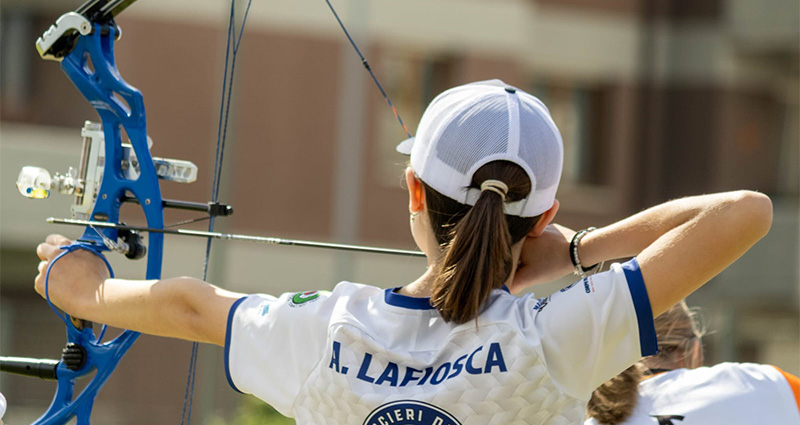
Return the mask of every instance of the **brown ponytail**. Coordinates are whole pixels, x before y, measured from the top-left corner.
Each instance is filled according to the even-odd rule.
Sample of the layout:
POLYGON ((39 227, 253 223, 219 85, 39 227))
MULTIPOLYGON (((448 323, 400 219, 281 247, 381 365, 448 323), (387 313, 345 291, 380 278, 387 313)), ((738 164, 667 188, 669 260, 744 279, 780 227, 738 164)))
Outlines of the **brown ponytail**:
MULTIPOLYGON (((501 287, 509 277, 513 268, 511 246, 526 237, 535 224, 539 217, 518 217, 505 215, 502 195, 491 191, 483 191, 475 205, 470 207, 447 198, 426 185, 425 190, 427 210, 438 242, 443 249, 443 255, 434 285, 431 301, 446 321, 460 324, 476 318, 492 290, 501 287)), ((486 180, 500 180, 509 187, 505 202, 512 202, 523 199, 531 191, 531 183, 523 169, 517 165, 506 161, 494 161, 483 166, 474 173, 470 187, 477 188, 486 180)))
POLYGON ((699 358, 694 357, 695 349, 700 343, 704 331, 696 319, 697 312, 688 308, 684 300, 657 317, 654 321, 658 342, 659 354, 646 358, 603 384, 594 391, 587 407, 587 416, 592 417, 603 425, 616 425, 626 420, 633 412, 638 400, 638 382, 646 375, 650 373, 648 368, 656 368, 671 369, 684 367, 691 368, 702 366, 702 347, 698 350, 699 358))

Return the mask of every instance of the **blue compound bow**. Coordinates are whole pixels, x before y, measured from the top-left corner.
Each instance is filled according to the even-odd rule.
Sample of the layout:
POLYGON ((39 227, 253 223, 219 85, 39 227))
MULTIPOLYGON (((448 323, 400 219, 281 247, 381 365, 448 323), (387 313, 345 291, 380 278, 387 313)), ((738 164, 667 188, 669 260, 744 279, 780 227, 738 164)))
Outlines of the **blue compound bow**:
MULTIPOLYGON (((196 166, 186 162, 152 158, 149 150, 145 110, 141 93, 123 80, 116 66, 114 55, 114 42, 119 38, 120 30, 113 18, 133 1, 106 2, 101 0, 88 2, 76 11, 65 14, 37 41, 36 46, 43 58, 60 62, 62 69, 100 116, 101 124, 87 122, 82 131, 84 140, 80 169, 51 178, 46 171, 33 167, 24 167, 17 186, 24 195, 34 198, 47 197, 52 189, 76 196, 72 211, 74 218, 113 223, 119 223, 119 212, 123 203, 132 202, 141 205, 148 227, 159 229, 164 227, 164 208, 170 203, 163 201, 158 178, 190 182, 196 175, 196 166)), ((49 408, 35 423, 40 424, 62 424, 75 417, 79 425, 88 424, 94 399, 121 359, 140 334, 127 329, 110 341, 102 342, 104 329, 96 336, 91 323, 56 312, 67 326, 67 344, 61 361, 22 362, 6 359, 4 367, 13 371, 32 370, 40 377, 58 380, 56 394, 49 408), (75 380, 94 373, 92 379, 79 394, 74 395, 75 380)), ((124 229, 87 227, 75 246, 68 249, 88 249, 98 253, 107 250, 121 251, 130 258, 147 257, 146 279, 159 279, 161 274, 164 234, 150 232, 146 248, 136 231, 124 229)), ((209 210, 208 205, 186 205, 191 208, 209 210)))
MULTIPOLYGON (((81 131, 84 141, 79 169, 52 176, 44 169, 24 166, 17 183, 20 193, 31 198, 46 198, 53 191, 75 196, 71 219, 49 219, 50 222, 86 226, 83 234, 72 247, 65 247, 65 253, 78 249, 88 249, 100 255, 104 251, 119 251, 131 259, 147 257, 146 279, 159 279, 161 275, 164 233, 208 238, 204 279, 207 269, 211 242, 213 238, 379 253, 422 256, 420 252, 241 235, 213 233, 214 217, 232 215, 232 207, 217 202, 233 70, 242 32, 236 37, 233 0, 228 31, 228 49, 233 51, 230 69, 226 60, 212 201, 208 203, 167 200, 162 198, 159 179, 188 183, 196 179, 197 167, 190 162, 151 157, 142 93, 123 80, 116 66, 113 45, 122 32, 113 19, 136 0, 90 0, 75 11, 64 14, 37 41, 36 46, 42 58, 60 62, 63 71, 99 114, 102 123, 87 122, 81 131), (164 228, 164 208, 176 208, 203 212, 209 221, 209 232, 164 228), (130 226, 120 223, 120 208, 125 203, 134 203, 142 207, 147 226, 130 226), (139 232, 148 232, 147 247, 141 240, 139 232)), ((88 425, 95 396, 140 333, 126 329, 114 339, 103 342, 105 327, 96 335, 90 322, 67 316, 50 305, 67 326, 67 343, 61 361, 0 357, 0 370, 58 381, 56 394, 49 408, 34 424, 64 424, 76 417, 78 425, 88 425), (75 381, 95 373, 91 380, 79 394, 74 394, 75 381)), ((406 133, 410 136, 391 102, 330 3, 326 0, 333 14, 406 133)), ((192 353, 183 418, 189 423, 197 348, 195 343, 192 353)))

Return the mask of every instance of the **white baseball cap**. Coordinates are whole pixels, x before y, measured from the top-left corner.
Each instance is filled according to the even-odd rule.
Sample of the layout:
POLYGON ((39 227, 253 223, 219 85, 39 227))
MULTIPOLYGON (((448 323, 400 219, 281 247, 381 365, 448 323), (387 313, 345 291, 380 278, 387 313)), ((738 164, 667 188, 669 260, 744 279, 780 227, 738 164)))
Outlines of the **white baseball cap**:
POLYGON ((440 94, 429 105, 421 118, 416 136, 401 142, 396 151, 410 156, 411 167, 422 181, 440 193, 463 204, 474 205, 480 195, 480 188, 470 188, 474 172, 490 161, 505 160, 517 164, 526 172, 533 188, 526 198, 505 204, 505 214, 523 217, 538 216, 552 207, 560 180, 563 161, 563 149, 562 138, 545 105, 538 98, 498 80, 488 80, 455 87, 440 94))

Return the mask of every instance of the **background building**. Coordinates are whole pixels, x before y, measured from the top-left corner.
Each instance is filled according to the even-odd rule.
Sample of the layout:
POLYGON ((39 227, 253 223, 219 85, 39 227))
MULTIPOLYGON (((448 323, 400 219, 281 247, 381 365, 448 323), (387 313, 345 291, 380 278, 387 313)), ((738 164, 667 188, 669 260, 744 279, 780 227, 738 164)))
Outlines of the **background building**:
MULTIPOLYGON (((549 107, 565 138, 565 173, 558 196, 562 205, 558 221, 573 228, 605 225, 648 206, 678 196, 742 188, 764 191, 774 199, 775 217, 771 233, 737 263, 690 298, 690 304, 703 307, 713 333, 707 338, 707 361, 755 361, 773 364, 800 375, 800 12, 797 0, 493 0, 338 0, 334 3, 412 132, 428 100, 446 88, 474 80, 498 78, 538 95, 549 107)), ((394 153, 394 145, 405 136, 322 0, 256 1, 252 6, 238 63, 221 200, 235 206, 236 214, 218 222, 222 231, 406 248, 414 247, 407 229, 406 196, 400 181, 405 159, 394 153)), ((43 224, 46 216, 68 216, 69 197, 59 197, 36 203, 20 197, 13 185, 22 165, 36 165, 62 172, 78 163, 82 122, 99 118, 54 63, 40 60, 33 43, 61 14, 79 5, 67 0, 3 0, 0 47, 0 355, 56 358, 64 344, 63 326, 31 288, 37 265, 33 247, 52 231, 74 236, 78 230, 43 224)), ((228 4, 220 0, 140 0, 117 19, 125 34, 116 47, 118 66, 125 79, 143 92, 155 155, 194 161, 201 169, 200 179, 191 185, 164 184, 165 198, 208 201, 219 111, 228 4)), ((232 290, 273 293, 330 288, 343 279, 395 287, 417 277, 425 265, 422 260, 215 242, 210 280, 232 290)), ((105 424, 178 423, 191 344, 144 336, 132 348, 98 398, 93 418, 105 424)), ((230 417, 240 399, 226 384, 220 348, 202 347, 193 418, 199 424, 230 417)), ((55 389, 53 384, 0 374, 0 389, 9 400, 7 423, 27 423, 45 410, 55 389)), ((167 237, 164 276, 201 275, 204 246, 201 241, 167 237)), ((118 276, 142 276, 142 265, 111 256, 118 276)), ((566 280, 535 290, 542 296, 565 284, 566 280)), ((187 217, 169 212, 168 223, 187 217)), ((130 223, 139 219, 131 207, 130 223)))

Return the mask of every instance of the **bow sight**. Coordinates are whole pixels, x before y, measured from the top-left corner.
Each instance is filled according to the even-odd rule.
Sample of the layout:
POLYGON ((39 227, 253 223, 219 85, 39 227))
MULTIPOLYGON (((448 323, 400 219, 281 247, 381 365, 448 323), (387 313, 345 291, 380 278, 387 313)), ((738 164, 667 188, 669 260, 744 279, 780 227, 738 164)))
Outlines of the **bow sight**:
MULTIPOLYGON (((57 173, 53 176, 45 169, 33 166, 23 166, 16 183, 19 193, 31 199, 44 199, 49 197, 52 192, 68 195, 74 195, 75 201, 71 208, 72 219, 108 221, 109 216, 99 213, 92 216, 92 210, 97 200, 106 161, 105 137, 101 124, 87 121, 81 131, 83 142, 80 166, 78 170, 70 166, 64 175, 57 173)), ((191 183, 197 179, 197 166, 189 161, 152 157, 158 179, 182 183, 191 183)), ((142 258, 147 251, 135 231, 119 232, 121 243, 104 239, 105 245, 110 249, 122 252, 130 258, 142 258)), ((137 180, 141 172, 141 167, 135 152, 130 144, 123 142, 119 169, 126 180, 137 180)), ((220 208, 206 204, 181 201, 162 200, 163 207, 201 211, 213 215, 230 215, 232 209, 228 206, 220 208)), ((120 201, 134 203, 138 202, 136 197, 124 196, 120 201)), ((152 139, 147 136, 148 149, 152 147, 152 139)))

